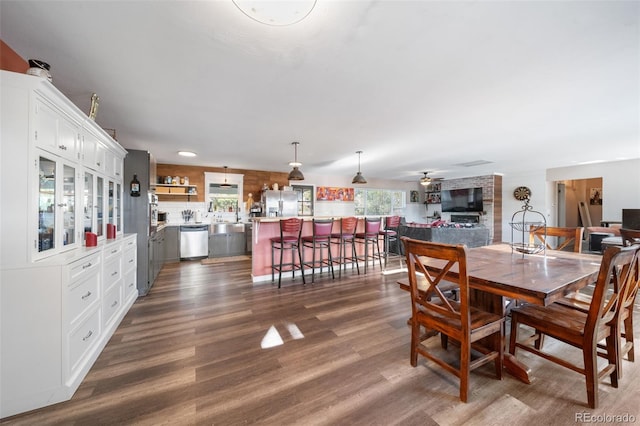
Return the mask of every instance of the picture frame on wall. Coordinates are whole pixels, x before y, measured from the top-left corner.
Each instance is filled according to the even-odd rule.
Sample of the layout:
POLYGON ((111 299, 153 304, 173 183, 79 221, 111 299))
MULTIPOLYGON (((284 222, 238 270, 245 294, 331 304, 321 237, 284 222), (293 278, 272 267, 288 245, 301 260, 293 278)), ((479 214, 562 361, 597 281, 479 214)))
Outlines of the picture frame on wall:
POLYGON ((590 205, 602 205, 602 188, 590 188, 590 195, 589 199, 590 201, 590 205))
POLYGON ((419 192, 415 190, 411 190, 410 193, 410 202, 413 203, 418 203, 419 201, 419 192))

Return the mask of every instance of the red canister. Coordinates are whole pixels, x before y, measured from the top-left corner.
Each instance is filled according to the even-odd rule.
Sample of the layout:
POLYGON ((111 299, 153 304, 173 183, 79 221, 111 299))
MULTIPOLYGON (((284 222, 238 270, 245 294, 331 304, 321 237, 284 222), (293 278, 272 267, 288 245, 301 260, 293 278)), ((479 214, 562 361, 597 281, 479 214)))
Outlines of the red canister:
POLYGON ((85 232, 85 237, 86 247, 93 247, 97 246, 97 235, 94 233, 89 232, 85 232))
POLYGON ((106 236, 107 234, 107 239, 115 239, 116 237, 116 226, 113 224, 107 224, 107 231, 106 236))

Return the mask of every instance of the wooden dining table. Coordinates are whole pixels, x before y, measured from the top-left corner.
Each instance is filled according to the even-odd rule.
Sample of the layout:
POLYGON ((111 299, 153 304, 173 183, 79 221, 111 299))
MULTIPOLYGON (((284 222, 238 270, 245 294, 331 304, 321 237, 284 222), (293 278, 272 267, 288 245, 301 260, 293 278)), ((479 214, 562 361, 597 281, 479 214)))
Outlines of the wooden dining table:
MULTIPOLYGON (((578 290, 596 281, 602 257, 598 255, 549 250, 544 253, 532 255, 512 251, 511 246, 507 244, 495 244, 481 247, 467 249, 467 267, 470 291, 470 303, 478 308, 505 316, 507 315, 507 300, 517 300, 546 306, 556 301, 568 293, 578 290)), ((504 366, 506 371, 526 383, 530 383, 530 368, 505 351, 504 356, 504 366)), ((436 272, 440 271, 445 262, 435 259, 426 259, 424 263, 428 270, 436 272)), ((453 268, 447 275, 451 281, 457 280, 457 268, 453 268)), ((404 279, 397 282, 403 290, 409 290, 408 280, 404 279)))

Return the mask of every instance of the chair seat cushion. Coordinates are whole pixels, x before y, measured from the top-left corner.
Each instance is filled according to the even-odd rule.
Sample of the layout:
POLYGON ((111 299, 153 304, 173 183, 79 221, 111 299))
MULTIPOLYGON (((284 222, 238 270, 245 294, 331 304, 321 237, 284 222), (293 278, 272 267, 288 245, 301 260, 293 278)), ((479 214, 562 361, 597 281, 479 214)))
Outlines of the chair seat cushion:
POLYGON ((356 236, 353 234, 345 234, 335 233, 330 235, 332 239, 337 239, 350 240, 354 238, 356 236))
POLYGON ((359 239, 366 238, 377 238, 379 234, 377 233, 356 233, 356 238, 361 238, 359 239))
POLYGON ((294 243, 298 242, 298 238, 294 236, 287 236, 283 237, 276 237, 270 238, 271 243, 294 243))
POLYGON ((383 235, 396 236, 397 234, 397 232, 393 230, 381 230, 383 231, 379 231, 379 235, 383 235))
POLYGON ((329 236, 319 236, 315 237, 311 236, 305 236, 300 239, 305 242, 325 242, 325 243, 329 241, 329 236))

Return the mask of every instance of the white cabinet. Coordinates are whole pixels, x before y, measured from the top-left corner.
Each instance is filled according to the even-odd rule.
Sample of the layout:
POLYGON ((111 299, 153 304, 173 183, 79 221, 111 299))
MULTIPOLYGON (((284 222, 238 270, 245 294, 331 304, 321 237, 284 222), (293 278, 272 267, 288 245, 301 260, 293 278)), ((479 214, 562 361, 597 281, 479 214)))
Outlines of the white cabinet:
POLYGON ((56 254, 62 251, 72 249, 81 246, 82 236, 77 215, 77 206, 81 204, 77 198, 80 174, 74 164, 43 151, 35 149, 34 179, 37 183, 37 222, 32 229, 37 229, 37 237, 33 238, 33 260, 56 254))
POLYGON ((68 283, 67 287, 63 291, 63 316, 67 319, 63 323, 63 357, 66 361, 63 366, 64 387, 73 387, 73 383, 81 381, 83 367, 88 368, 93 362, 92 357, 101 339, 102 326, 99 320, 101 315, 100 304, 101 299, 103 268, 102 253, 96 249, 94 253, 73 262, 62 269, 66 271, 62 279, 68 283))
POLYGON ((106 155, 107 149, 94 132, 85 128, 82 132, 82 161, 85 166, 95 171, 104 172, 106 168, 106 155))
POLYGON ((69 267, 70 283, 66 294, 67 298, 67 320, 69 324, 74 325, 80 322, 87 312, 92 308, 96 307, 100 299, 102 269, 102 265, 100 253, 96 253, 73 263, 69 267))
POLYGON ((125 302, 131 298, 136 299, 138 295, 137 286, 137 242, 135 236, 125 238, 123 245, 123 259, 122 263, 123 277, 122 292, 123 290, 123 299, 125 302))
POLYGON ((76 161, 80 159, 80 124, 59 109, 43 98, 39 96, 33 96, 32 132, 35 145, 49 152, 71 160, 76 161))
POLYGON ((1 145, 0 171, 3 182, 0 203, 3 207, 0 217, 0 356, 0 419, 5 417, 70 399, 84 378, 137 296, 135 251, 136 235, 122 235, 122 165, 126 151, 47 80, 24 74, 0 71, 0 141, 1 145), (97 247, 85 247, 84 231, 90 231, 101 235, 97 247), (118 230, 116 239, 105 239, 107 223, 115 224, 118 230), (113 164, 106 168, 107 151, 113 164), (134 249, 134 259, 128 251, 134 249))

